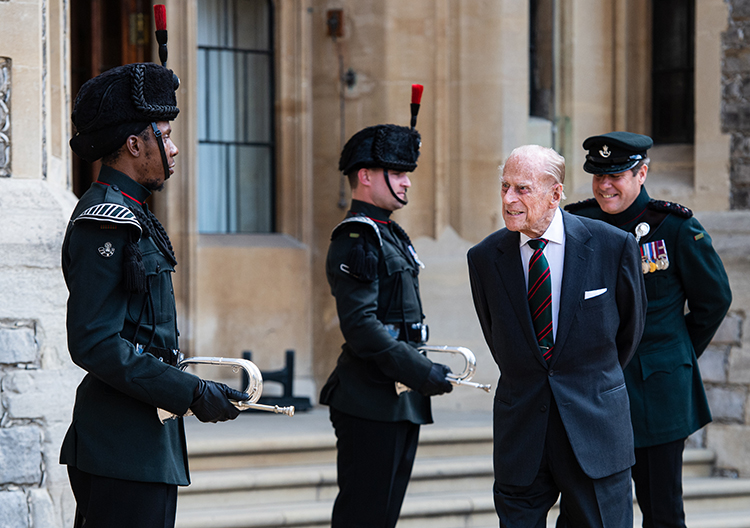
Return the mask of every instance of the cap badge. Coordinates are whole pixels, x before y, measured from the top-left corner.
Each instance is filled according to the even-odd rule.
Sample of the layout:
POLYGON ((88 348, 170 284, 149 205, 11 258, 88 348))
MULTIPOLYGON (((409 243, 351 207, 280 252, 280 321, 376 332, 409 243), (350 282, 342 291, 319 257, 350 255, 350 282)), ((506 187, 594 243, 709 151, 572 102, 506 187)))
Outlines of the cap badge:
POLYGON ((103 247, 99 247, 98 250, 101 255, 106 258, 113 256, 115 252, 115 248, 113 247, 112 243, 108 242, 106 242, 103 247))
POLYGON ((611 155, 611 151, 609 149, 607 145, 604 145, 602 149, 599 152, 599 153, 603 158, 607 158, 611 155))

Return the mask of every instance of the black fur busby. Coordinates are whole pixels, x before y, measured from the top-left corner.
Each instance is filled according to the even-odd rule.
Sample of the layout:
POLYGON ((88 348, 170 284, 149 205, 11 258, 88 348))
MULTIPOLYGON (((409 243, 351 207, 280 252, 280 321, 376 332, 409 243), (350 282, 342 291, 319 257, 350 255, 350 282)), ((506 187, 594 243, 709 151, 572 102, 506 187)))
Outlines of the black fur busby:
POLYGON ((421 136, 415 129, 389 124, 368 127, 358 132, 351 137, 343 148, 339 162, 339 170, 348 175, 361 168, 381 168, 401 172, 412 172, 417 166, 417 161, 421 144, 421 136))
POLYGON ((140 133, 153 121, 172 121, 179 114, 175 92, 179 85, 179 79, 172 71, 152 63, 137 63, 113 68, 86 82, 81 88, 77 96, 71 118, 77 132, 69 143, 73 151, 86 161, 92 162, 120 148, 129 136, 140 133))

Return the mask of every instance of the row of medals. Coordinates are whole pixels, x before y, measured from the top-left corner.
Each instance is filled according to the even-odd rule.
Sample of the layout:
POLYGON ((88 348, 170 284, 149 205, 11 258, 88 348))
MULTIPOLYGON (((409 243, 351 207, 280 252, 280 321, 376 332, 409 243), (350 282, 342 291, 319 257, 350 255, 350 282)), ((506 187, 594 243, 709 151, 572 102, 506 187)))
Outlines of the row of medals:
MULTIPOLYGON (((653 273, 658 270, 666 270, 669 266, 669 261, 666 255, 654 259, 650 259, 644 255, 642 255, 642 270, 643 274, 653 273)), ((650 232, 650 228, 649 224, 643 222, 637 225, 635 231, 637 241, 650 232)))

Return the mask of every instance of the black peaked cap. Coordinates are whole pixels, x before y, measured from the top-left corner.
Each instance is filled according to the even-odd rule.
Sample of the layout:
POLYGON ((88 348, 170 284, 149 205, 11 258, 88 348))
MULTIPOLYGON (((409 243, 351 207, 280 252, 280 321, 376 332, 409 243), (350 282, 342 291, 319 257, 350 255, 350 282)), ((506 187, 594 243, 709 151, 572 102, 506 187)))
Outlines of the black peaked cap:
POLYGON ((583 148, 588 151, 583 168, 586 172, 593 174, 614 174, 626 171, 636 166, 639 162, 647 157, 647 150, 652 147, 653 141, 649 136, 627 132, 618 131, 590 137, 583 142, 583 148))

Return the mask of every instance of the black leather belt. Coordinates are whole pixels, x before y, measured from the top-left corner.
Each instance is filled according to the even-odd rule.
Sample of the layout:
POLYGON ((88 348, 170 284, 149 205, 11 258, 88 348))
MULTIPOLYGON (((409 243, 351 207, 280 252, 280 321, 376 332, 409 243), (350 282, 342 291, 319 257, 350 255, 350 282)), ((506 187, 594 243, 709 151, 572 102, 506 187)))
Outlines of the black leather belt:
POLYGON ((408 323, 404 325, 400 323, 391 323, 387 324, 384 324, 384 328, 388 331, 391 336, 398 340, 411 342, 422 343, 427 342, 429 335, 429 330, 428 325, 421 323, 408 323))
POLYGON ((136 344, 136 353, 141 355, 144 351, 151 354, 161 361, 175 367, 178 363, 181 355, 179 349, 169 349, 158 347, 151 345, 146 351, 144 345, 136 344))

